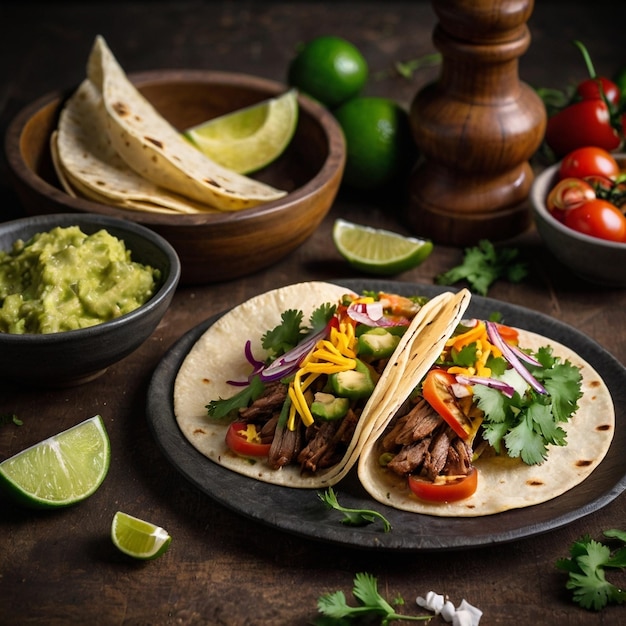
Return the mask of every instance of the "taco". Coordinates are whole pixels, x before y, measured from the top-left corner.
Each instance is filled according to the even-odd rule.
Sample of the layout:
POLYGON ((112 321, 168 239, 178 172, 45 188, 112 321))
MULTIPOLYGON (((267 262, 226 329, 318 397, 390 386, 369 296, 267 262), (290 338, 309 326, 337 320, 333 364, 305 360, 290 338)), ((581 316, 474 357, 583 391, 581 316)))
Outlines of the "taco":
POLYGON ((223 315, 198 339, 182 363, 174 384, 174 411, 179 428, 193 446, 212 461, 248 477, 269 483, 298 488, 317 488, 338 483, 353 466, 374 425, 378 412, 396 405, 393 391, 399 382, 398 375, 410 367, 425 373, 441 350, 468 305, 469 292, 445 293, 429 301, 385 294, 357 295, 338 285, 322 282, 306 282, 280 288, 252 298, 223 315))
POLYGON ((395 390, 404 403, 400 409, 378 414, 378 423, 362 450, 358 465, 358 477, 368 493, 379 502, 401 510, 444 517, 475 517, 530 506, 551 500, 584 481, 604 458, 612 441, 615 425, 615 413, 610 393, 598 373, 578 355, 566 346, 537 334, 481 320, 465 320, 454 332, 426 376, 405 378, 404 390, 395 390))
POLYGON ((285 191, 236 173, 215 163, 190 144, 143 96, 130 81, 102 37, 95 39, 87 64, 87 77, 64 106, 57 130, 51 138, 51 147, 57 172, 68 193, 83 195, 88 198, 129 209, 187 213, 209 212, 213 210, 234 211, 249 208, 278 199, 286 195, 285 191))

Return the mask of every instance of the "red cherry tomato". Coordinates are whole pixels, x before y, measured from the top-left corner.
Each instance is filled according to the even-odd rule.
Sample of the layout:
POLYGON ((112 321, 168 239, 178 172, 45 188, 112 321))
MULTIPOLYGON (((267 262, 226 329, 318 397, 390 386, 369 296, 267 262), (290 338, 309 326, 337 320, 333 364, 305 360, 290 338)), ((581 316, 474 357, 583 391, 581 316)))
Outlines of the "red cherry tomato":
POLYGON ((478 483, 478 473, 476 469, 472 468, 469 474, 463 477, 450 477, 448 480, 444 477, 438 477, 436 482, 429 481, 417 476, 409 475, 408 480, 408 484, 412 492, 419 498, 423 500, 437 502, 453 502, 465 499, 471 496, 476 491, 478 483))
POLYGON ((615 158, 605 149, 592 145, 576 149, 568 153, 562 160, 559 170, 559 178, 584 178, 590 176, 601 176, 613 178, 620 173, 620 167, 615 158))
POLYGON ((596 77, 587 79, 580 83, 577 88, 577 92, 580 97, 584 99, 600 99, 604 98, 615 107, 619 104, 621 95, 619 87, 612 81, 605 77, 596 77))
POLYGON ((568 211, 565 215, 565 225, 579 232, 595 237, 617 242, 626 242, 626 218, 615 205, 601 199, 594 199, 568 211))
POLYGON ((249 457, 264 457, 268 456, 270 450, 271 444, 265 444, 254 441, 254 437, 248 436, 248 426, 254 426, 243 422, 232 422, 228 428, 225 439, 227 446, 234 452, 239 455, 249 457))
POLYGON ((621 139, 617 131, 612 126, 610 112, 605 102, 599 98, 595 100, 584 100, 573 103, 549 118, 547 122, 545 137, 547 143, 557 156, 561 157, 578 148, 589 146, 596 146, 609 151, 617 149, 621 143, 621 139))
POLYGON ((547 209, 558 219, 564 221, 565 212, 590 200, 593 200, 596 196, 594 189, 589 183, 578 178, 573 178, 569 177, 561 180, 551 189, 546 200, 547 209))
POLYGON ((422 394, 424 398, 431 406, 455 432, 462 439, 467 439, 472 430, 472 423, 460 408, 452 391, 452 385, 456 383, 456 379, 454 377, 443 370, 433 369, 427 375, 422 386, 422 394))

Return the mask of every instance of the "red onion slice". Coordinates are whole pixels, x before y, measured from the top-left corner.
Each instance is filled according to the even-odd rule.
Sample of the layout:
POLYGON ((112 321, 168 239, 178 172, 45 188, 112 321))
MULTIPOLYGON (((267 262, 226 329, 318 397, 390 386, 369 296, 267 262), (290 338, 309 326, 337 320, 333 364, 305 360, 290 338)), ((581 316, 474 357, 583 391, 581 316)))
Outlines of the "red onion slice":
POLYGON ((536 380, 519 359, 516 354, 511 348, 503 339, 498 330, 497 326, 494 322, 486 321, 487 332, 490 340, 502 353, 503 356, 525 381, 537 392, 543 394, 548 394, 547 390, 536 380))
POLYGON ((402 325, 401 321, 390 319, 384 316, 384 310, 381 302, 374 302, 370 303, 353 303, 348 306, 347 311, 348 316, 355 321, 373 327, 384 327, 402 325))
POLYGON ((455 377, 457 382, 463 385, 469 385, 480 384, 497 390, 501 392, 506 396, 510 398, 513 396, 515 391, 513 387, 503 381, 498 380, 490 377, 472 376, 457 374, 455 377))

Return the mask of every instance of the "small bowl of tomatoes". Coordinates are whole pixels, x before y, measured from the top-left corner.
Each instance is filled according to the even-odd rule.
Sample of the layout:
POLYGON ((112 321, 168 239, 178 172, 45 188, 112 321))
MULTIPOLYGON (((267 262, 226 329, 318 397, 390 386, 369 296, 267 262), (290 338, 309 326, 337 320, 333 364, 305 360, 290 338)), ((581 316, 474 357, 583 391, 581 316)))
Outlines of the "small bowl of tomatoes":
POLYGON ((587 147, 575 150, 564 157, 562 161, 547 168, 536 177, 531 190, 530 197, 536 227, 545 244, 554 256, 577 276, 595 284, 621 288, 626 287, 626 154, 610 153, 600 148, 587 147))

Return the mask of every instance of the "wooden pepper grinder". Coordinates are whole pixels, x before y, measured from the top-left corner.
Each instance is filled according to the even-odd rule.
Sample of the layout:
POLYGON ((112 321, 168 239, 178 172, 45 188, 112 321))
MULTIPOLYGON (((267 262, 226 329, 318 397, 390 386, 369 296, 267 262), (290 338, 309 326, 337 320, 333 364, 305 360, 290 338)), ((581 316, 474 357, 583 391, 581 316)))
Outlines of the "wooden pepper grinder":
POLYGON ((439 21, 433 33, 433 43, 443 56, 440 77, 417 93, 411 105, 410 116, 414 139, 423 158, 410 177, 408 223, 416 233, 443 244, 458 245, 474 244, 481 239, 501 240, 523 232, 530 225, 530 216, 526 200, 533 178, 529 160, 541 143, 545 131, 546 117, 545 107, 533 89, 518 79, 518 59, 530 45, 530 34, 526 23, 532 12, 534 0, 431 0, 439 21))

